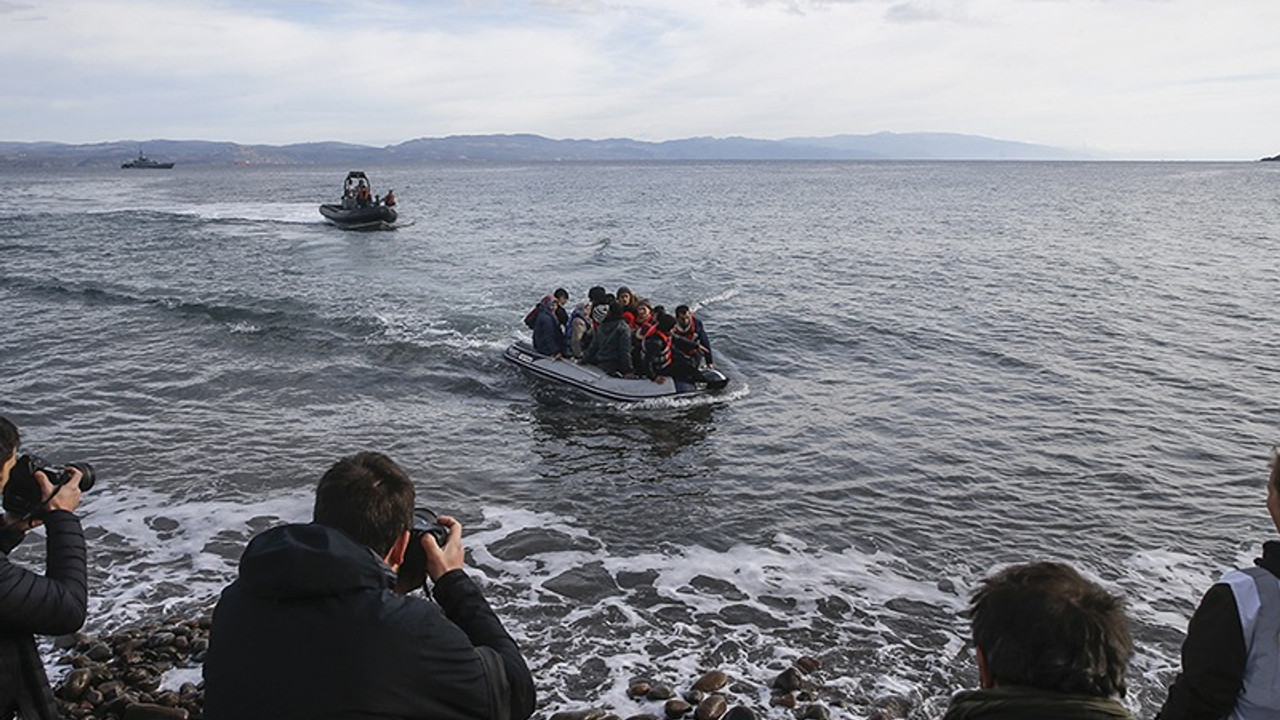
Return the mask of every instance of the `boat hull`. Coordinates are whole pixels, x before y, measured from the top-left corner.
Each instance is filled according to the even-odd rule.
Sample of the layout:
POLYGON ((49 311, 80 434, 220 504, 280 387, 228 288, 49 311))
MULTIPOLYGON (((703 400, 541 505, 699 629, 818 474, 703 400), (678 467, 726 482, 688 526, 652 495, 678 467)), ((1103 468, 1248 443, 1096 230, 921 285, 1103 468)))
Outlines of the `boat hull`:
POLYGON ((393 208, 382 205, 377 205, 345 209, 339 204, 322 204, 319 208, 320 213, 332 224, 345 229, 386 229, 397 221, 397 213, 393 208))
POLYGON ((559 359, 536 352, 526 341, 509 346, 504 353, 505 359, 537 376, 569 386, 601 398, 623 402, 633 402, 663 398, 696 396, 723 389, 729 380, 717 370, 707 369, 702 371, 703 381, 693 384, 678 382, 670 377, 660 384, 647 378, 626 378, 614 376, 597 367, 568 359, 559 359))

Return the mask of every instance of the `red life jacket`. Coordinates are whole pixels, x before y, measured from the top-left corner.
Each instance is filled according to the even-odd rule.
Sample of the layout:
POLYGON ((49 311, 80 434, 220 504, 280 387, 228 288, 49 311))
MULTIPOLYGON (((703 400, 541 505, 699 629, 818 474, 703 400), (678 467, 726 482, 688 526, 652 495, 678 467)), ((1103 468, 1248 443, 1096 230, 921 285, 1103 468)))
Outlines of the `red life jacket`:
POLYGON ((672 342, 670 337, 666 334, 660 331, 655 325, 645 338, 646 342, 651 338, 656 337, 662 342, 662 350, 659 355, 650 357, 649 360, 651 367, 658 369, 664 369, 670 365, 672 361, 672 342))
MULTIPOLYGON (((698 335, 697 337, 698 322, 694 316, 690 311, 689 316, 690 321, 687 329, 683 330, 677 325, 673 327, 672 334, 682 337, 690 341, 695 347, 698 343, 698 335)), ((685 350, 685 354, 692 356, 696 354, 696 350, 692 351, 685 350)))

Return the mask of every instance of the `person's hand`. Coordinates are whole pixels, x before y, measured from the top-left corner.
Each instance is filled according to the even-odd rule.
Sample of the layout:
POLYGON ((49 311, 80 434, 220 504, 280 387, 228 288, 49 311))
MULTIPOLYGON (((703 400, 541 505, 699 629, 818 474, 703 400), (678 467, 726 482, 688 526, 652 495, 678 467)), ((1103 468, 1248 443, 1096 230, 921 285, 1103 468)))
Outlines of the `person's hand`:
POLYGON ((437 545, 434 537, 428 533, 423 536, 422 543, 426 556, 427 575, 434 582, 447 573, 457 569, 462 569, 464 565, 465 554, 462 542, 462 525, 455 518, 448 516, 438 516, 436 522, 449 529, 449 535, 443 548, 437 545))
POLYGON ((47 498, 45 510, 49 511, 60 510, 74 512, 80 503, 82 495, 80 484, 82 474, 80 470, 73 468, 69 468, 71 476, 67 482, 58 486, 54 486, 42 471, 37 471, 34 475, 41 488, 42 497, 47 498))

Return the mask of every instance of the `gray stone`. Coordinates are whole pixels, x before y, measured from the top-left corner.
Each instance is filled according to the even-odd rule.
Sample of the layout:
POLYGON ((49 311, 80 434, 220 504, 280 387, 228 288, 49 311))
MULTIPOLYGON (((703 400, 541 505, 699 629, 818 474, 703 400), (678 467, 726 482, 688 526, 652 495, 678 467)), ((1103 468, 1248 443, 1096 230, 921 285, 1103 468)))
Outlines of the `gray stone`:
POLYGON ((793 667, 786 670, 776 677, 772 685, 773 689, 786 693, 797 691, 803 686, 803 679, 799 670, 793 667))
POLYGON ((668 686, 661 684, 654 684, 644 696, 650 700, 667 700, 675 697, 675 692, 668 686))
POLYGON ((575 568, 547 581, 543 584, 544 588, 587 604, 594 604, 605 598, 619 594, 621 590, 599 561, 575 568))

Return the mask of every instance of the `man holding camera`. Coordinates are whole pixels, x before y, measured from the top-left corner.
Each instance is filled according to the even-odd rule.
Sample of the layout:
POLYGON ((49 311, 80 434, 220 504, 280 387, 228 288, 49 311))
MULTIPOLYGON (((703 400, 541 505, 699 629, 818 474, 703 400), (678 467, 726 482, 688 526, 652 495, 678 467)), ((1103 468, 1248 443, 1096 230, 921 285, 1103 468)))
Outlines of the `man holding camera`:
MULTIPOLYGON (((68 469, 66 481, 55 487, 42 469, 21 480, 40 492, 37 506, 19 514, 8 512, 0 529, 0 720, 17 716, 30 719, 53 720, 59 716, 33 635, 58 635, 76 632, 85 622, 87 606, 87 559, 83 530, 74 512, 81 500, 80 469, 68 469), (8 553, 22 540, 27 530, 42 524, 46 530, 46 572, 43 576, 10 563, 8 553)), ((0 416, 0 491, 5 491, 7 509, 13 488, 8 487, 18 459, 19 432, 12 422, 0 416)))
POLYGON ((205 667, 205 716, 211 720, 355 718, 430 718, 434 720, 525 720, 535 708, 533 680, 518 647, 465 571, 461 524, 446 516, 437 521, 448 532, 441 546, 432 533, 411 533, 415 489, 405 472, 386 455, 365 451, 338 461, 323 476, 317 489, 313 523, 276 527, 253 538, 242 557, 239 578, 224 590, 215 610, 205 667), (424 566, 436 602, 407 592, 425 585, 425 577, 396 576, 402 564, 424 566), (425 554, 425 563, 404 563, 410 551, 425 554))

